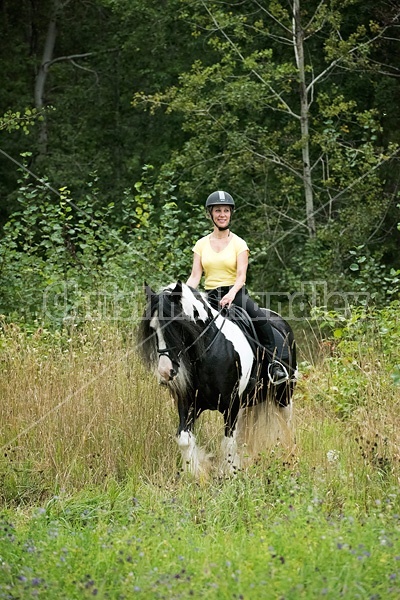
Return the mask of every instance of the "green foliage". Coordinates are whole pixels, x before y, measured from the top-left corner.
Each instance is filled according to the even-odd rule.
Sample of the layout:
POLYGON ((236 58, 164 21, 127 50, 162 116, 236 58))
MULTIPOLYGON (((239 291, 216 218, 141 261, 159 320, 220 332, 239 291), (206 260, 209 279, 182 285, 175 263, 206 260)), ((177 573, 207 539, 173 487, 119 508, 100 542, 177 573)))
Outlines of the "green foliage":
POLYGON ((164 173, 164 181, 156 183, 152 174, 153 167, 145 166, 142 180, 135 184, 135 193, 126 192, 124 200, 124 220, 129 219, 129 224, 125 223, 124 228, 130 227, 131 245, 135 246, 145 261, 147 266, 141 272, 156 285, 164 285, 179 278, 185 280, 190 272, 192 261, 191 249, 198 237, 205 234, 205 213, 203 205, 195 205, 189 201, 181 201, 178 207, 178 200, 174 194, 175 186, 171 181, 173 174, 164 173), (149 273, 148 264, 155 270, 149 273))
MULTIPOLYGON (((66 199, 56 200, 46 188, 36 193, 37 215, 15 216, 5 233, 14 251, 1 244, 2 283, 8 282, 3 295, 3 312, 20 307, 24 297, 34 314, 38 314, 39 292, 47 278, 62 290, 67 280, 83 291, 101 280, 111 294, 122 285, 128 295, 145 271, 142 248, 153 262, 156 283, 185 276, 191 260, 190 245, 203 229, 200 207, 209 191, 226 188, 238 199, 234 230, 245 237, 252 249, 249 282, 253 289, 291 292, 312 278, 324 279, 328 286, 367 291, 383 301, 398 268, 397 197, 399 128, 397 63, 399 46, 391 28, 395 13, 390 3, 382 7, 372 0, 310 1, 300 3, 305 49, 305 81, 308 91, 309 136, 302 137, 300 123, 299 71, 292 45, 292 13, 287 2, 208 3, 198 0, 169 0, 160 12, 159 0, 105 0, 62 2, 57 13, 57 36, 53 60, 49 62, 45 89, 47 154, 39 143, 43 122, 34 108, 34 89, 54 1, 44 0, 33 10, 30 0, 4 3, 0 18, 3 40, 0 55, 7 84, 0 90, 2 145, 3 154, 0 163, 0 226, 15 212, 21 213, 21 194, 35 194, 33 188, 20 192, 13 161, 29 150, 29 170, 57 190, 65 188, 66 199), (302 152, 306 142, 310 149, 317 237, 310 242, 306 226, 302 152), (349 268, 352 250, 364 244, 365 261, 357 272, 349 268), (153 164, 152 182, 135 188, 145 164, 153 164), (23 237, 37 247, 23 257, 23 237), (49 225, 40 225, 39 210, 43 210, 49 225), (139 214, 145 200, 152 208, 139 214), (99 215, 90 219, 92 205, 99 215), (96 183, 91 185, 91 173, 96 173, 96 183)), ((87 292, 81 294, 81 306, 89 301, 87 292)))
POLYGON ((41 120, 42 116, 34 109, 26 108, 23 113, 19 111, 13 112, 10 110, 5 113, 0 119, 0 131, 4 130, 10 133, 11 132, 17 130, 22 129, 25 134, 28 134, 35 123, 36 122, 41 120))
POLYGON ((400 341, 400 325, 398 317, 399 301, 395 300, 382 310, 365 306, 348 306, 346 311, 329 310, 325 307, 313 309, 311 320, 317 323, 324 337, 332 340, 333 351, 326 360, 330 375, 320 387, 324 398, 341 418, 351 418, 355 410, 368 404, 370 400, 378 395, 378 390, 390 388, 389 377, 394 385, 398 385, 398 349, 400 341), (377 359, 379 366, 376 372, 374 363, 377 359), (381 360, 375 354, 380 354, 381 360))
POLYGON ((344 505, 339 518, 329 512, 329 498, 340 503, 341 497, 334 486, 320 497, 327 474, 319 471, 314 488, 301 476, 293 476, 281 469, 271 470, 269 480, 259 470, 246 477, 200 489, 190 483, 159 489, 148 484, 110 485, 108 492, 88 492, 67 498, 59 494, 43 505, 19 511, 5 510, 1 517, 0 546, 3 572, 0 591, 20 597, 39 596, 46 599, 66 596, 72 600, 93 597, 117 599, 123 596, 139 598, 160 597, 188 598, 204 596, 208 598, 273 597, 317 599, 323 597, 332 600, 342 595, 356 598, 361 587, 366 597, 395 598, 398 594, 397 539, 398 489, 392 489, 371 503, 368 513, 359 518, 344 505))
MULTIPOLYGON (((48 65, 45 90, 47 152, 44 157, 38 152, 41 133, 41 122, 32 128, 28 146, 19 121, 14 123, 21 128, 2 142, 2 147, 14 160, 25 150, 32 151, 31 170, 41 177, 46 175, 56 188, 66 186, 75 194, 84 194, 90 172, 98 172, 98 201, 107 205, 115 194, 119 195, 140 177, 143 164, 150 162, 160 166, 172 147, 182 139, 179 118, 158 116, 152 119, 142 112, 131 110, 132 85, 149 92, 176 82, 177 73, 190 65, 197 44, 175 15, 179 0, 171 0, 160 13, 158 0, 134 0, 128 1, 97 0, 88 3, 82 0, 57 3, 57 34, 53 57, 48 65)), ((55 5, 54 0, 43 0, 33 11, 30 0, 21 0, 17 4, 6 1, 0 14, 0 28, 3 35, 0 56, 4 76, 9 83, 0 90, 0 106, 7 115, 18 114, 22 120, 25 108, 35 106, 35 85, 43 55, 49 24, 55 5)), ((0 161, 0 225, 5 221, 1 210, 8 212, 9 198, 18 185, 8 161, 0 161)))
MULTIPOLYGON (((382 124, 381 111, 369 101, 379 86, 374 55, 384 29, 369 19, 366 23, 354 23, 354 13, 361 3, 350 1, 327 5, 323 3, 302 4, 302 22, 309 27, 305 40, 306 63, 305 76, 310 101, 307 114, 310 124, 309 140, 303 139, 299 125, 300 99, 298 92, 299 71, 291 45, 291 18, 286 7, 277 1, 252 13, 247 2, 227 8, 222 5, 206 5, 202 2, 184 2, 184 20, 191 18, 196 35, 207 33, 207 44, 213 52, 192 63, 191 70, 181 74, 178 84, 155 94, 137 93, 133 105, 146 105, 153 114, 158 107, 182 115, 184 131, 190 136, 169 162, 172 169, 186 174, 179 179, 179 191, 184 194, 191 188, 226 187, 247 206, 252 206, 254 219, 248 228, 256 242, 261 263, 257 268, 259 273, 272 273, 257 280, 266 280, 269 288, 277 281, 306 281, 317 265, 318 275, 335 283, 342 277, 348 252, 368 239, 370 251, 379 262, 374 245, 382 218, 393 205, 392 187, 381 168, 397 155, 398 145, 388 140, 382 124), (313 244, 307 240, 303 226, 305 221, 302 164, 302 151, 306 141, 310 146, 317 238, 313 244), (357 82, 366 88, 363 94, 356 94, 357 82), (341 70, 339 87, 332 75, 341 70), (266 229, 269 233, 267 242, 259 243, 266 229), (288 252, 286 247, 297 248, 296 252, 288 252)), ((370 289, 378 281, 370 280, 370 289)), ((239 224, 246 232, 246 223, 239 224)))
POLYGON ((348 251, 352 261, 348 268, 355 276, 352 280, 352 287, 355 292, 360 291, 365 294, 366 302, 373 301, 379 304, 386 302, 397 295, 400 291, 399 282, 399 271, 393 269, 389 269, 372 255, 368 248, 362 245, 353 250, 348 251))
MULTIPOLYGON (((56 289, 61 292, 63 285, 74 282, 75 287, 87 289, 94 288, 101 277, 105 265, 114 251, 113 238, 116 232, 105 227, 112 205, 105 207, 96 205, 96 192, 89 183, 87 195, 76 205, 72 199, 69 190, 62 188, 56 193, 45 179, 40 183, 30 183, 28 175, 24 175, 18 193, 19 211, 15 212, 4 228, 4 235, 0 245, 1 267, 1 278, 8 283, 2 286, 2 309, 4 313, 16 313, 28 319, 38 317, 49 292, 56 289)), ((61 303, 60 310, 65 311, 65 305, 61 303)), ((60 318, 58 314, 52 317, 60 318)))
POLYGON ((40 184, 30 182, 28 174, 22 179, 18 194, 19 209, 6 224, 0 246, 1 307, 3 313, 18 319, 50 319, 55 324, 68 320, 74 322, 89 318, 96 318, 106 310, 109 319, 136 319, 144 280, 154 286, 165 285, 179 278, 186 279, 190 273, 192 258, 191 248, 198 237, 204 233, 204 209, 187 202, 178 205, 167 177, 164 184, 154 185, 151 176, 152 167, 145 167, 142 181, 136 183, 134 190, 127 190, 119 204, 117 214, 114 202, 104 205, 99 199, 96 175, 88 185, 86 193, 76 201, 66 187, 55 192, 44 179, 40 184))

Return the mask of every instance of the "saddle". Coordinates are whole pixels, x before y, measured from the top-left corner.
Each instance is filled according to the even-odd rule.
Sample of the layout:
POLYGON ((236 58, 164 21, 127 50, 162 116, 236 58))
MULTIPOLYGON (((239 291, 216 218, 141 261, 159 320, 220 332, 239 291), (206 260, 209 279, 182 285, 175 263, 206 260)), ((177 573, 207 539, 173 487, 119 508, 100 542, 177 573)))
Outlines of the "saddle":
MULTIPOLYGON (((224 309, 227 311, 220 314, 233 322, 242 330, 248 341, 254 354, 261 350, 261 353, 265 347, 260 341, 252 320, 248 313, 242 308, 236 305, 232 304, 229 309, 224 309)), ((285 364, 288 364, 290 360, 290 349, 288 341, 288 332, 284 332, 277 326, 273 318, 266 316, 270 323, 275 342, 275 358, 285 364)))
POLYGON ((229 308, 224 310, 221 314, 222 316, 235 323, 239 327, 246 337, 249 343, 254 354, 256 353, 258 348, 260 347, 260 343, 252 320, 248 313, 242 308, 236 305, 232 304, 229 308))

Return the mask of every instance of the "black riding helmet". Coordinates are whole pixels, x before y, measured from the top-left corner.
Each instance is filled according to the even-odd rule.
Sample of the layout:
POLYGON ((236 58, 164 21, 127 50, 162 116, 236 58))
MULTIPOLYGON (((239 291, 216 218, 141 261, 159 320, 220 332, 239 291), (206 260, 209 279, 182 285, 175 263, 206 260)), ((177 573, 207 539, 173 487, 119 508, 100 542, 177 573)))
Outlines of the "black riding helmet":
POLYGON ((223 205, 225 204, 231 207, 231 211, 233 212, 235 205, 233 198, 229 193, 222 191, 216 191, 209 195, 206 201, 205 207, 209 212, 213 206, 219 205, 223 205))

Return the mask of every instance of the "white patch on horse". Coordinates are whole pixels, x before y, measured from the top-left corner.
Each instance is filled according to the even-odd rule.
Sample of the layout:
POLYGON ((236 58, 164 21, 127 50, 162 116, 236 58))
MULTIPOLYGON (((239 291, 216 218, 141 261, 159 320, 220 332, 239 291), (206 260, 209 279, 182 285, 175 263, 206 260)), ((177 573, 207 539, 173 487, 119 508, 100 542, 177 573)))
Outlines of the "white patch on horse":
POLYGON ((203 474, 207 474, 209 458, 204 449, 197 446, 195 437, 190 431, 181 431, 177 438, 177 442, 181 452, 183 470, 191 473, 197 477, 203 474))
POLYGON ((241 367, 241 376, 239 382, 239 395, 242 395, 248 384, 253 366, 254 356, 250 345, 241 329, 234 323, 218 315, 215 322, 217 326, 229 341, 233 344, 235 351, 239 354, 241 367))
POLYGON ((196 309, 200 319, 204 322, 208 319, 208 314, 206 309, 203 303, 198 299, 195 296, 191 290, 187 285, 183 284, 182 287, 182 307, 185 314, 187 316, 193 321, 195 321, 194 310, 196 309))
MULTIPOLYGON (((165 383, 170 380, 171 371, 173 370, 173 365, 171 360, 168 355, 163 354, 158 356, 157 371, 161 381, 165 383)), ((164 350, 167 348, 166 344, 157 314, 157 311, 150 322, 150 327, 155 331, 158 341, 158 350, 164 350)))

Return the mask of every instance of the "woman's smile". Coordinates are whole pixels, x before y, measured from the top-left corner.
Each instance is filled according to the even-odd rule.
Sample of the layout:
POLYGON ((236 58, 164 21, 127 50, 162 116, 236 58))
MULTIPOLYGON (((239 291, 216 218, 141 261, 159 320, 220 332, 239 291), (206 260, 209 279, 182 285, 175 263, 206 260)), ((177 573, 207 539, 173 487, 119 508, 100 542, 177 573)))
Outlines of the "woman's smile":
POLYGON ((221 221, 225 221, 230 219, 231 215, 231 211, 230 207, 226 206, 215 206, 213 209, 212 213, 216 220, 221 221))

